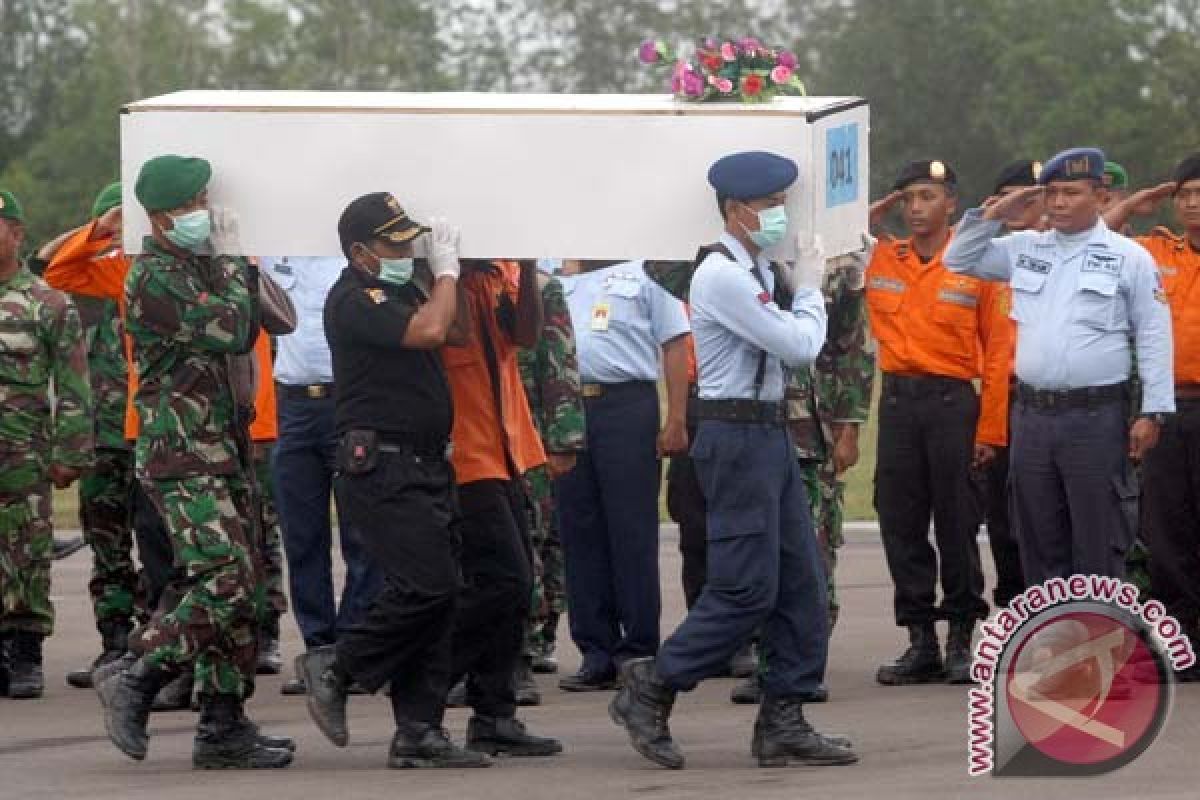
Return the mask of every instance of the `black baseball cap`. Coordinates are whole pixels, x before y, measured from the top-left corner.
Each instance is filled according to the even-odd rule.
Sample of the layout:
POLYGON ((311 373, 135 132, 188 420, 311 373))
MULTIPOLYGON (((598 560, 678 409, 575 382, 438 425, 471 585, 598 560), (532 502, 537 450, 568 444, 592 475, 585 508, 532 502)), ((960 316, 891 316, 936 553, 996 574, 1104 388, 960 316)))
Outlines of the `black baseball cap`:
POLYGON ((355 198, 344 210, 338 224, 338 232, 343 251, 348 258, 353 243, 367 243, 376 239, 395 244, 403 244, 430 230, 413 220, 390 192, 375 192, 355 198))

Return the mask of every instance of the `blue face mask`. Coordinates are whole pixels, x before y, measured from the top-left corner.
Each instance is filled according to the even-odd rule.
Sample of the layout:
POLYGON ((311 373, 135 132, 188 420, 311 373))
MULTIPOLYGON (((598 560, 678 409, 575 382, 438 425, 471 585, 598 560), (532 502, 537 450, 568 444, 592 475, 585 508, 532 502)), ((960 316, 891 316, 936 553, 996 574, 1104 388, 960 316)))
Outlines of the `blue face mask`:
POLYGON ((176 216, 172 216, 173 224, 173 229, 163 231, 165 237, 174 245, 184 250, 195 251, 209 239, 211 234, 211 217, 208 210, 203 208, 176 216))
POLYGON ((757 212, 759 227, 758 231, 746 231, 749 237, 760 249, 768 249, 780 243, 784 238, 788 225, 788 220, 784 205, 778 205, 757 212))
POLYGON ((388 283, 398 286, 406 285, 411 281, 414 267, 414 258, 395 258, 389 259, 379 258, 380 270, 378 276, 379 280, 388 283))

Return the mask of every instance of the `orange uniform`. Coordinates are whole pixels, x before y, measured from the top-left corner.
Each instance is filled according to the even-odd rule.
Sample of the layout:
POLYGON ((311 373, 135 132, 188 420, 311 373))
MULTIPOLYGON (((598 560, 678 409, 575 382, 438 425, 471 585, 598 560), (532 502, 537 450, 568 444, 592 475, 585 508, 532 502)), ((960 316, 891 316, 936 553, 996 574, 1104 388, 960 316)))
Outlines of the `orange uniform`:
POLYGON ((1183 236, 1178 236, 1166 228, 1158 227, 1148 236, 1138 237, 1137 241, 1149 251, 1158 266, 1171 315, 1174 344, 1174 378, 1177 385, 1200 384, 1200 252, 1183 236))
MULTIPOLYGON (((117 301, 123 322, 126 314, 124 284, 132 262, 112 237, 91 238, 96 225, 94 221, 67 239, 50 262, 43 277, 53 287, 65 292, 117 301)), ((273 443, 278 437, 275 390, 272 375, 273 368, 269 337, 265 331, 256 339, 255 351, 258 367, 255 404, 255 418, 250 429, 252 441, 273 443)), ((128 399, 126 408, 125 435, 130 441, 137 438, 139 424, 134 404, 138 383, 130 336, 126 334, 124 340, 128 368, 128 399)))
POLYGON ((442 351, 455 409, 452 436, 454 447, 452 460, 458 484, 490 479, 513 480, 532 468, 547 463, 542 443, 536 430, 523 386, 517 361, 518 347, 498 325, 496 310, 502 302, 517 303, 520 266, 516 262, 497 261, 491 270, 471 270, 461 277, 461 290, 465 292, 472 322, 471 339, 465 347, 446 346, 442 351), (494 350, 502 416, 498 412, 485 346, 484 331, 494 350), (496 430, 503 430, 503 437, 496 437, 496 430))
POLYGON ((880 240, 866 272, 866 296, 871 329, 879 344, 879 366, 886 373, 948 377, 966 380, 982 379, 981 408, 975 436, 978 443, 1004 447, 1007 442, 1008 389, 1015 343, 1015 326, 1007 317, 1002 285, 951 272, 941 263, 945 246, 927 263, 922 263, 908 239, 880 240))

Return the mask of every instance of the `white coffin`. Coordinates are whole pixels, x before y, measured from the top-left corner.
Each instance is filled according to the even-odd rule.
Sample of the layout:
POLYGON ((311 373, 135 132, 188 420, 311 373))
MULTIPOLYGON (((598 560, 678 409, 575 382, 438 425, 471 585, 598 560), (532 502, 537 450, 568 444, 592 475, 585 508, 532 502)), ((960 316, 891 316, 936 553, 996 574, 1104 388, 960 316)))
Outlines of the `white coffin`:
POLYGON ((122 177, 125 188, 125 246, 138 253, 149 223, 132 194, 138 170, 151 157, 167 153, 203 156, 214 164, 211 203, 234 208, 240 217, 243 250, 256 255, 340 255, 335 225, 344 207, 355 197, 372 191, 391 190, 417 221, 443 214, 462 228, 462 255, 469 257, 535 257, 687 259, 719 233, 722 225, 706 174, 712 161, 734 151, 760 149, 792 157, 800 166, 800 178, 788 201, 795 236, 820 232, 829 255, 858 249, 867 214, 869 115, 865 100, 852 97, 783 98, 764 105, 682 103, 659 95, 412 94, 395 93, 186 91, 133 103, 123 109, 121 120, 122 177))

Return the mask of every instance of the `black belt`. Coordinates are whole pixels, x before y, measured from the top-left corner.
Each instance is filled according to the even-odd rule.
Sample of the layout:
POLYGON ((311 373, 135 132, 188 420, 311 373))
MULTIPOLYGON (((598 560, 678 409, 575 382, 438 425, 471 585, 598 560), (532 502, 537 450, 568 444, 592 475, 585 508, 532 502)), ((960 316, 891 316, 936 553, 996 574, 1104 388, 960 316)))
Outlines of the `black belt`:
POLYGON ((695 398, 689 404, 689 416, 699 421, 709 420, 714 421, 742 422, 772 425, 783 425, 785 421, 784 405, 779 402, 768 402, 749 399, 715 399, 695 398))
POLYGON ((583 383, 581 389, 582 397, 586 400, 591 400, 632 390, 644 391, 648 388, 653 388, 657 385, 652 381, 630 381, 626 382, 607 383, 589 382, 583 383))
POLYGON ((1129 385, 1125 382, 1110 385, 1056 390, 1040 390, 1022 382, 1017 387, 1017 401, 1027 407, 1039 410, 1050 411, 1076 409, 1091 409, 1125 400, 1129 394, 1129 385))
POLYGON ((277 383, 277 390, 280 395, 289 399, 325 399, 333 396, 334 384, 330 383, 323 383, 300 385, 277 383))
POLYGON ((907 375, 891 373, 883 373, 883 388, 885 392, 896 394, 922 394, 967 388, 973 388, 971 382, 964 379, 931 375, 907 375))

